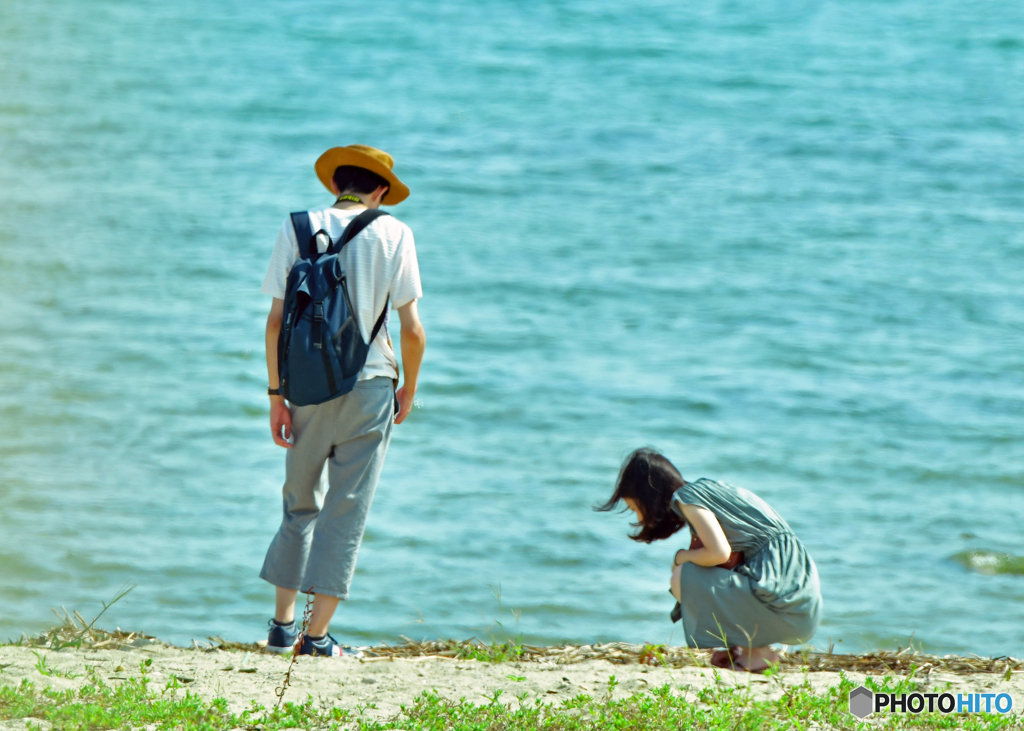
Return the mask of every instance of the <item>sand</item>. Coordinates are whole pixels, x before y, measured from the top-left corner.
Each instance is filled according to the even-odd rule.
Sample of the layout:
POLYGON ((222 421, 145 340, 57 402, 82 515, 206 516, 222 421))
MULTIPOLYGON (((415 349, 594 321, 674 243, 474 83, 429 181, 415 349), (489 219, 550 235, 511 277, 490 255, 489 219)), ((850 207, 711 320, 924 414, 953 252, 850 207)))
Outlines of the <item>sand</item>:
MULTIPOLYGON (((517 705, 519 696, 531 704, 537 698, 556 703, 583 693, 604 698, 611 675, 618 681, 612 696, 618 698, 668 684, 691 699, 701 689, 717 682, 748 686, 757 697, 776 698, 789 686, 807 681, 818 690, 839 684, 839 673, 789 670, 774 678, 697 667, 669 668, 591 660, 572 664, 549 662, 490 663, 471 660, 428 658, 384 658, 342 659, 299 657, 284 700, 303 703, 310 695, 317 702, 363 712, 374 718, 388 718, 425 691, 433 690, 447 698, 486 704, 501 690, 500 701, 517 705)), ((114 686, 140 674, 140 663, 151 658, 149 673, 155 689, 161 689, 175 677, 181 686, 207 699, 224 698, 235 713, 248 708, 253 701, 271 708, 277 701, 275 690, 281 686, 290 663, 288 658, 257 652, 215 649, 184 649, 142 639, 130 649, 65 649, 60 651, 16 646, 0 647, 0 683, 17 684, 27 677, 38 687, 65 689, 84 685, 87 668, 94 668, 105 682, 114 686), (42 657, 55 674, 45 675, 36 667, 42 657)), ((929 689, 952 686, 953 692, 1010 692, 1016 704, 1024 702, 1024 672, 1017 671, 1007 680, 1004 675, 989 673, 955 675, 932 671, 925 681, 929 689)), ((864 674, 846 673, 855 682, 862 681, 864 674)))

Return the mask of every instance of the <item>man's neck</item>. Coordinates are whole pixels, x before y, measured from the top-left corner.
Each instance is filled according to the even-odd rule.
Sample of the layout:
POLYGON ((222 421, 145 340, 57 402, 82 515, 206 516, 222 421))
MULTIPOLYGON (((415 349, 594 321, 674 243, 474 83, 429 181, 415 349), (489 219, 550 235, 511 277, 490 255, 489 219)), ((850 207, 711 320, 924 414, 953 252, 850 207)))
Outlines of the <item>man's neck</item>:
POLYGON ((341 210, 365 208, 369 209, 378 207, 373 202, 368 195, 348 191, 342 194, 332 207, 341 210))

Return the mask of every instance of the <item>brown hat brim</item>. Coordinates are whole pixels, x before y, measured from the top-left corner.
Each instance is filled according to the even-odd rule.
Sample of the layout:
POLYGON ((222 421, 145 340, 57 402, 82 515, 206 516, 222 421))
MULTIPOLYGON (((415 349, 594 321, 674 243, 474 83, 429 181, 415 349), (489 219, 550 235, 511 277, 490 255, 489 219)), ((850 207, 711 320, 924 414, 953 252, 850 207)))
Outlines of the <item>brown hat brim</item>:
POLYGON ((368 154, 346 147, 337 147, 326 150, 315 163, 315 170, 318 177, 324 186, 333 193, 331 183, 335 170, 340 166, 355 166, 369 170, 387 180, 390 186, 389 190, 382 203, 388 205, 394 205, 403 201, 409 196, 409 188, 397 178, 393 171, 381 162, 368 154))

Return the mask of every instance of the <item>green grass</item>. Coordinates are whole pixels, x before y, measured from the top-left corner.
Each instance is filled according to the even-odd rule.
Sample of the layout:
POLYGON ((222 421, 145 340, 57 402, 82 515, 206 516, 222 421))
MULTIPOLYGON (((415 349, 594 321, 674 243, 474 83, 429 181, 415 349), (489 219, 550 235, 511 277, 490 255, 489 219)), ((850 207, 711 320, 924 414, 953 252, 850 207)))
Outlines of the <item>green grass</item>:
MULTIPOLYGON (((963 729, 980 730, 1024 729, 1021 716, 992 714, 965 715, 913 714, 873 717, 871 724, 859 722, 846 711, 848 693, 855 686, 842 675, 838 685, 823 692, 814 692, 808 684, 787 689, 777 701, 756 700, 746 688, 718 684, 693 694, 668 685, 621 700, 610 698, 616 680, 610 679, 608 692, 598 696, 580 695, 556 705, 521 694, 519 703, 502 702, 500 691, 485 705, 445 699, 433 692, 423 693, 393 718, 381 722, 365 717, 365 707, 352 712, 309 699, 304 704, 286 703, 278 710, 255 705, 238 715, 230 712, 224 699, 207 701, 185 690, 173 679, 161 690, 151 688, 148 665, 141 664, 141 679, 130 679, 116 687, 108 686, 92 671, 83 687, 72 690, 38 690, 26 679, 18 686, 0 686, 0 719, 47 720, 57 729, 84 730, 140 728, 152 724, 161 729, 224 731, 237 728, 268 731, 286 728, 431 731, 593 731, 616 730, 657 731, 693 728, 729 731, 736 729, 805 729, 812 726, 824 729, 963 729)), ((915 687, 913 680, 883 680, 876 689, 905 693, 915 687)))
POLYGON ((35 667, 40 674, 50 677, 61 677, 69 679, 73 679, 80 676, 70 671, 65 671, 49 667, 47 663, 46 657, 37 652, 33 652, 37 659, 35 667))
POLYGON ((456 659, 471 659, 483 662, 497 663, 502 662, 515 662, 521 659, 523 654, 523 647, 521 639, 495 642, 488 644, 472 642, 459 647, 455 655, 456 659))

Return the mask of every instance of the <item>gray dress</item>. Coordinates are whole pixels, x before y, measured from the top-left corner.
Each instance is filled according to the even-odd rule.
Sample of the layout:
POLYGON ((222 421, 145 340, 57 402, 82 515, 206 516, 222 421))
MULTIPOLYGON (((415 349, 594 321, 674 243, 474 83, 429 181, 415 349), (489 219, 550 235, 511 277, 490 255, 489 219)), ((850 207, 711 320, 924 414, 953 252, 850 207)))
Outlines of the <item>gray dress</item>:
POLYGON ((775 643, 800 644, 810 639, 818 627, 822 609, 819 579, 816 567, 808 552, 789 526, 767 503, 749 491, 702 477, 680 488, 673 496, 672 509, 683 521, 682 503, 706 508, 716 516, 733 551, 744 551, 744 562, 734 570, 684 563, 681 572, 681 611, 686 641, 689 646, 701 648, 742 646, 759 647, 775 643))

